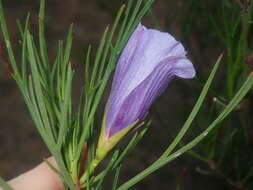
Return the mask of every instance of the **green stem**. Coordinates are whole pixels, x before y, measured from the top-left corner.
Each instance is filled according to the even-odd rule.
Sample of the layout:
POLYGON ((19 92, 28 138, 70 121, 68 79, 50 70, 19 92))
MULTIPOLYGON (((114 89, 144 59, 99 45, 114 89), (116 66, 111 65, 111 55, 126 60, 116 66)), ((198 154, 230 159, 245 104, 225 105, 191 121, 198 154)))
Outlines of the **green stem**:
POLYGON ((97 157, 95 157, 88 166, 88 167, 86 171, 82 177, 80 179, 80 181, 79 181, 82 187, 85 186, 85 182, 91 173, 93 173, 93 172, 98 165, 103 159, 102 157, 102 159, 97 157))

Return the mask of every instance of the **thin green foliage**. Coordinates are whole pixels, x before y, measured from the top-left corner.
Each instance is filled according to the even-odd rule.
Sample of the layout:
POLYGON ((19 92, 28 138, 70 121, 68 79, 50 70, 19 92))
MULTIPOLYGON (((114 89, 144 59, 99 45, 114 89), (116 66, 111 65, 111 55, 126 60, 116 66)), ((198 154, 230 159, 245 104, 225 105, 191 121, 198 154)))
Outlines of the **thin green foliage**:
POLYGON ((120 172, 121 170, 121 165, 117 167, 115 173, 114 180, 113 181, 112 190, 116 190, 118 184, 120 172))
MULTIPOLYGON (((149 123, 151 122, 147 123, 145 128, 141 131, 135 134, 131 139, 127 145, 123 150, 121 154, 119 154, 119 155, 113 164, 112 168, 110 169, 114 170, 118 168, 123 162, 123 161, 134 148, 142 138, 146 132, 147 131, 147 127, 151 124, 149 123)), ((103 176, 105 176, 105 171, 102 171, 101 173, 97 175, 94 179, 94 182, 100 181, 103 176)), ((116 151, 118 151, 117 149, 116 151)))
MULTIPOLYGON (((18 26, 21 36, 21 66, 17 66, 17 62, 12 48, 4 16, 2 4, 0 0, 0 24, 9 58, 13 71, 12 75, 19 87, 29 110, 36 127, 46 145, 54 157, 59 167, 57 170, 49 164, 50 167, 58 173, 64 183, 66 189, 76 190, 76 185, 81 185, 87 189, 94 189, 98 190, 102 189, 105 178, 110 172, 115 171, 114 180, 112 184, 112 189, 122 190, 128 189, 152 173, 178 157, 182 154, 190 150, 200 142, 233 111, 251 88, 253 83, 253 75, 251 73, 238 92, 234 96, 234 78, 230 78, 227 79, 228 89, 228 96, 231 101, 211 124, 200 134, 191 141, 175 151, 174 150, 181 143, 183 138, 195 119, 203 103, 208 92, 222 58, 222 56, 219 57, 190 115, 176 137, 160 157, 159 159, 150 166, 122 185, 117 188, 122 164, 127 156, 139 142, 146 132, 149 121, 145 126, 143 130, 135 133, 127 145, 123 148, 117 147, 112 154, 106 168, 97 174, 92 171, 86 171, 87 176, 83 174, 85 167, 80 163, 91 164, 93 159, 96 145, 97 130, 95 127, 96 117, 96 113, 108 81, 114 69, 119 56, 130 36, 145 14, 149 12, 154 19, 151 7, 153 0, 137 1, 129 0, 127 4, 121 7, 112 26, 106 28, 103 34, 94 61, 92 58, 92 49, 90 45, 85 53, 84 64, 84 82, 77 111, 73 110, 72 105, 72 92, 74 73, 71 63, 71 52, 73 40, 73 25, 70 26, 66 41, 59 41, 58 45, 57 54, 53 62, 50 57, 49 59, 45 33, 45 0, 40 0, 39 23, 39 37, 37 45, 29 28, 29 21, 30 15, 27 16, 24 26, 18 21, 18 26), (80 179, 84 176, 84 184, 80 184, 80 179)), ((217 34, 226 43, 229 52, 234 37, 239 23, 237 15, 235 13, 233 23, 228 23, 224 14, 225 32, 224 37, 213 17, 211 20, 214 26, 217 30, 217 34)), ((247 48, 247 43, 245 37, 249 30, 246 24, 243 33, 240 37, 240 47, 247 48)), ((232 65, 232 60, 230 60, 229 71, 233 73, 232 77, 235 77, 241 68, 232 65)), ((7 190, 11 189, 0 177, 0 185, 7 190)), ((239 63, 244 55, 237 56, 236 63, 239 63)), ((243 180, 247 180, 252 173, 249 173, 243 180)))
POLYGON ((117 159, 119 154, 119 150, 115 150, 113 154, 102 175, 98 182, 98 184, 96 186, 95 190, 99 190, 102 189, 102 185, 105 179, 105 178, 111 170, 112 169, 114 164, 117 159))
MULTIPOLYGON (((226 78, 226 83, 220 82, 216 83, 219 88, 214 89, 217 93, 210 93, 213 98, 213 104, 206 103, 204 107, 205 116, 201 114, 198 119, 199 124, 196 130, 205 128, 202 127, 214 120, 219 112, 228 105, 229 101, 233 98, 252 70, 252 48, 251 25, 253 5, 252 1, 230 1, 222 0, 220 5, 215 4, 215 12, 211 13, 212 15, 206 25, 209 25, 210 30, 213 34, 211 37, 216 39, 217 42, 221 41, 221 48, 224 48, 226 61, 225 63, 226 69, 223 78, 226 78), (208 113, 209 119, 204 118, 208 113)), ((207 167, 206 171, 213 174, 218 177, 222 178, 229 185, 233 188, 238 188, 238 186, 243 189, 252 189, 253 186, 251 172, 252 159, 251 148, 251 118, 252 93, 249 93, 236 107, 234 112, 224 121, 221 128, 214 129, 201 144, 194 157, 199 160, 205 163, 207 167), (244 181, 245 176, 251 176, 248 181, 244 181), (231 158, 228 165, 227 158, 231 158)), ((205 17, 210 15, 207 11, 207 7, 201 17, 205 17)), ((197 33, 194 27, 192 33, 197 33)), ((213 39, 206 39, 207 42, 213 39)), ((211 43, 208 43, 208 49, 211 43)), ((207 4, 205 1, 203 4, 207 4)))
MULTIPOLYGON (((121 7, 112 28, 107 27, 101 41, 93 65, 91 57, 91 46, 89 46, 85 59, 84 72, 84 85, 76 116, 73 112, 72 107, 72 86, 74 74, 70 59, 73 37, 73 25, 71 25, 67 36, 66 42, 60 41, 58 46, 57 55, 52 65, 49 59, 45 33, 45 0, 41 0, 39 14, 39 34, 38 47, 29 29, 29 21, 30 15, 28 14, 24 27, 18 21, 18 25, 21 36, 21 47, 22 51, 21 58, 21 67, 19 68, 15 59, 8 33, 2 5, 0 0, 0 22, 11 65, 14 71, 12 75, 18 84, 36 126, 43 140, 47 145, 59 166, 59 174, 67 188, 74 189, 80 175, 80 162, 83 150, 85 144, 88 145, 87 150, 89 154, 89 160, 92 159, 94 152, 94 120, 96 111, 110 76, 114 69, 119 54, 133 31, 153 2, 154 1, 150 0, 144 3, 140 0, 136 2, 133 15, 129 13, 133 5, 132 1, 121 7), (117 36, 117 41, 113 43, 115 36, 117 36)), ((114 162, 118 160, 115 156, 114 161, 109 168, 105 169, 102 178, 100 178, 97 187, 103 182, 103 179, 111 169, 116 167, 114 162)), ((120 159, 123 159, 122 154, 120 159)))
POLYGON ((221 55, 214 66, 212 71, 197 101, 188 118, 178 134, 177 135, 173 140, 173 141, 167 149, 160 158, 161 159, 168 156, 178 144, 181 140, 188 130, 194 119, 198 113, 205 98, 211 85, 212 80, 213 82, 214 77, 222 58, 222 55, 221 55))
POLYGON ((184 153, 188 151, 198 144, 201 141, 220 123, 228 116, 231 112, 240 102, 245 96, 252 87, 253 83, 253 74, 251 73, 245 82, 240 89, 233 98, 228 105, 220 114, 217 118, 217 119, 212 122, 203 132, 181 148, 178 149, 178 150, 171 154, 166 156, 162 156, 161 159, 159 159, 150 166, 122 185, 116 190, 123 190, 128 189, 152 173, 178 157, 184 153))

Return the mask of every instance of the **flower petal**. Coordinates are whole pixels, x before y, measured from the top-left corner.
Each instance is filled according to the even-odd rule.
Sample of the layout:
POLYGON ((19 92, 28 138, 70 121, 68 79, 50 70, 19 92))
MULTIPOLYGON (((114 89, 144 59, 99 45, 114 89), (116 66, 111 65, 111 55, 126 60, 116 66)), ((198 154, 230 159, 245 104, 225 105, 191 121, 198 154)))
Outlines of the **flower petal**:
POLYGON ((137 28, 130 38, 118 61, 115 73, 110 96, 108 102, 108 111, 106 117, 106 132, 108 136, 111 136, 125 128, 138 120, 143 120, 149 108, 155 99, 164 91, 170 80, 176 76, 184 78, 191 78, 195 76, 195 71, 191 62, 186 57, 186 53, 184 48, 180 42, 176 41, 174 37, 166 33, 155 30, 145 28, 143 25, 139 24, 137 28))
MULTIPOLYGON (((171 57, 166 59, 159 64, 148 77, 131 92, 125 99, 122 103, 117 103, 113 102, 109 104, 106 123, 107 128, 106 128, 108 136, 112 136, 126 127, 130 125, 134 122, 138 120, 143 120, 147 114, 149 108, 156 98, 164 91, 171 80, 175 77, 173 65, 178 62, 184 61, 186 60, 179 58, 175 57, 171 57)), ((181 70, 178 67, 177 70, 181 70)), ((184 67, 181 68, 183 71, 184 67)))
POLYGON ((182 60, 177 62, 174 67, 174 72, 176 76, 183 78, 194 78, 196 73, 194 68, 190 60, 186 59, 182 59, 182 60))
POLYGON ((162 32, 155 30, 145 28, 143 25, 139 24, 137 28, 129 40, 121 55, 117 65, 112 86, 111 95, 109 98, 109 102, 114 101, 121 101, 137 86, 148 76, 161 61, 169 57, 173 56, 177 56, 184 57, 186 53, 182 45, 177 41, 172 36, 167 33, 162 32))

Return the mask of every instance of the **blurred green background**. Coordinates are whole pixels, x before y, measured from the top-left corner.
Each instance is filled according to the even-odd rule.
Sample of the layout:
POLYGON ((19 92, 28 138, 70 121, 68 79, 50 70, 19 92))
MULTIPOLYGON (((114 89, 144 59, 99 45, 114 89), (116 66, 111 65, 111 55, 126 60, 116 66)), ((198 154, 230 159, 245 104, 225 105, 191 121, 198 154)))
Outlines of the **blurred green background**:
MULTIPOLYGON (((185 141, 202 131, 230 99, 245 77, 253 69, 253 62, 251 28, 251 12, 248 0, 179 0, 175 1, 161 0, 156 0, 152 10, 143 21, 146 26, 158 28, 170 33, 183 43, 197 71, 197 79, 188 81, 177 79, 172 82, 164 93, 151 108, 151 114, 153 122, 146 135, 141 142, 129 156, 124 165, 121 176, 121 182, 125 181, 152 163, 162 152, 177 133, 189 114, 212 67, 218 56, 223 52, 225 58, 204 106, 185 141), (247 24, 243 24, 244 13, 248 16, 247 24), (239 65, 234 68, 233 64, 239 65)), ((181 189, 185 190, 198 189, 214 189, 221 190, 232 189, 245 190, 253 188, 252 180, 253 168, 253 125, 252 92, 245 99, 237 110, 193 152, 184 155, 148 177, 132 189, 181 189)), ((0 132, 0 176, 9 179, 35 166, 50 155, 46 147, 39 137, 16 84, 10 76, 6 67, 1 63, 0 68, 0 119, 1 123, 0 132)), ((77 102, 82 82, 82 60, 84 56, 84 51, 88 44, 97 45, 104 29, 107 25, 111 24, 118 9, 125 1, 117 0, 46 0, 46 31, 49 53, 54 58, 57 41, 65 38, 69 25, 74 22, 74 44, 72 52, 72 61, 76 70, 74 94, 74 102, 77 102)), ((27 12, 31 12, 31 28, 36 34, 38 26, 37 21, 38 17, 39 1, 29 0, 3 0, 8 25, 14 47, 18 53, 19 38, 16 19, 23 21, 27 12)), ((97 117, 101 119, 105 102, 109 92, 109 85, 97 117)))

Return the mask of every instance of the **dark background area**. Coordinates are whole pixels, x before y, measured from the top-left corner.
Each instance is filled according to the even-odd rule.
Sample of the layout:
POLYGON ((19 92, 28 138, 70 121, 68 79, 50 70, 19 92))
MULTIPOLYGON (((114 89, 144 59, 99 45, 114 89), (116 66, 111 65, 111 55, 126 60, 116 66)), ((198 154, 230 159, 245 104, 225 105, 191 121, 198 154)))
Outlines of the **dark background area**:
MULTIPOLYGON (((1 124, 0 129, 0 176, 9 179, 35 166, 50 155, 38 134, 17 86, 9 74, 6 67, 0 64, 0 120, 1 124)), ((74 22, 74 44, 72 54, 72 59, 76 68, 76 76, 74 92, 75 101, 78 97, 80 86, 82 83, 82 74, 80 71, 82 68, 81 59, 84 55, 84 50, 89 43, 95 46, 97 45, 105 27, 112 22, 117 10, 124 1, 118 0, 47 0, 46 5, 46 20, 48 44, 50 55, 53 57, 55 53, 55 46, 57 41, 65 38, 69 25, 74 22)), ((144 168, 150 165, 163 151, 168 145, 173 137, 181 127, 194 104, 202 87, 193 80, 188 80, 176 79, 169 86, 163 95, 156 101, 151 110, 151 114, 153 117, 153 123, 145 136, 141 142, 129 156, 124 165, 121 176, 121 182, 125 181, 136 174, 144 168)), ((154 3, 153 10, 163 31, 166 31, 172 34, 185 45, 189 56, 196 68, 198 74, 205 79, 218 56, 222 51, 220 43, 214 35, 203 25, 196 29, 194 33, 187 33, 187 19, 191 19, 193 13, 188 0, 178 0, 174 1, 162 0, 158 0, 154 3)), ((188 155, 184 155, 148 177, 140 183, 136 185, 133 189, 145 189, 149 190, 160 189, 176 189, 177 185, 181 184, 182 189, 231 189, 219 178, 198 172, 201 169, 205 170, 205 166, 188 155)), ((5 0, 3 3, 9 28, 14 46, 18 46, 18 41, 19 37, 16 22, 18 18, 23 21, 26 13, 31 12, 31 25, 35 33, 37 30, 37 17, 39 5, 39 1, 29 0, 5 0)), ((149 26, 155 27, 148 15, 143 22, 149 26)), ((212 5, 219 1, 214 0, 210 3, 210 15, 212 10, 212 5)), ((103 104, 105 103, 108 92, 106 92, 103 104)), ((199 17, 200 24, 205 18, 199 17)), ((101 115, 103 111, 102 105, 101 110, 97 115, 101 115)))

